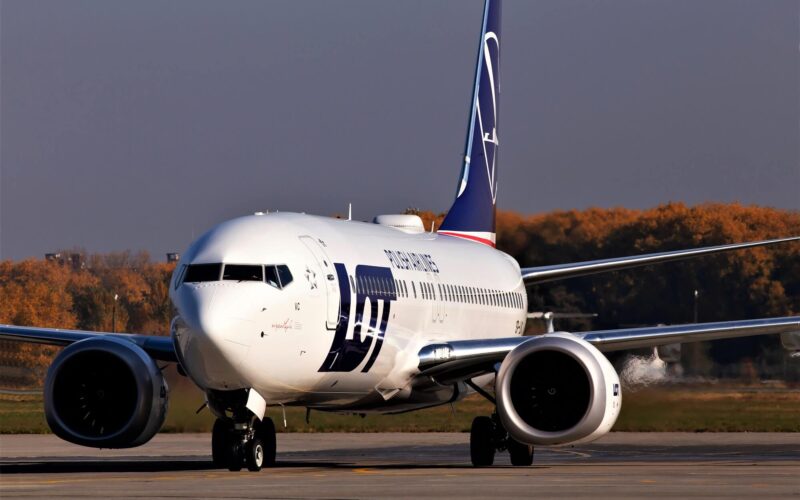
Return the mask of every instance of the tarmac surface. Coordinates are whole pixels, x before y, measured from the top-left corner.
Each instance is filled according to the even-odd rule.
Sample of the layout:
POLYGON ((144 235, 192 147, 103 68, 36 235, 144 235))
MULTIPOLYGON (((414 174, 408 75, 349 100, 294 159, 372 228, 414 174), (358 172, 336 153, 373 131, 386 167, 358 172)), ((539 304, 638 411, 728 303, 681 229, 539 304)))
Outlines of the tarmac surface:
POLYGON ((324 498, 459 497, 463 498, 570 497, 744 497, 767 498, 800 496, 800 434, 748 433, 613 433, 593 443, 564 448, 538 448, 533 467, 511 467, 506 453, 498 454, 494 467, 475 469, 469 465, 468 434, 428 433, 384 433, 376 434, 278 434, 278 467, 255 473, 215 469, 210 460, 210 434, 161 434, 143 447, 125 450, 97 450, 68 444, 50 435, 0 435, 0 498, 36 497, 87 498, 97 497, 198 498, 228 497, 239 498, 324 498))

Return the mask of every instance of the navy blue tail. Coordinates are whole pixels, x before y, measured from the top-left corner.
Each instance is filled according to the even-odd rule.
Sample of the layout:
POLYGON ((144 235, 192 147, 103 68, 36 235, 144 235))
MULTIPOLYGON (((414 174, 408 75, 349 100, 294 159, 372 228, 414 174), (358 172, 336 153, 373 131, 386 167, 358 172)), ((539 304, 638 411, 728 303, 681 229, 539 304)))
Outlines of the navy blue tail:
POLYGON ((469 124, 461 178, 458 187, 455 201, 444 220, 439 233, 478 241, 494 246, 495 240, 495 208, 497 189, 497 162, 498 143, 497 129, 499 104, 500 34, 501 0, 486 0, 485 5, 469 124))

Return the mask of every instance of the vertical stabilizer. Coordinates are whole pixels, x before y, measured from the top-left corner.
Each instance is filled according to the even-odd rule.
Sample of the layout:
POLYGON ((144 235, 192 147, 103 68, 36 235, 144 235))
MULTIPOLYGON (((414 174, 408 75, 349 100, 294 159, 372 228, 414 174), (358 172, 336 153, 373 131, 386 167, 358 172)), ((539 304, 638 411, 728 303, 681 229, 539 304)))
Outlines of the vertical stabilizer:
POLYGON ((485 4, 469 123, 463 165, 455 200, 438 232, 442 234, 469 239, 493 246, 495 245, 495 207, 497 190, 496 163, 499 143, 497 133, 499 102, 500 30, 501 0, 486 0, 485 4))

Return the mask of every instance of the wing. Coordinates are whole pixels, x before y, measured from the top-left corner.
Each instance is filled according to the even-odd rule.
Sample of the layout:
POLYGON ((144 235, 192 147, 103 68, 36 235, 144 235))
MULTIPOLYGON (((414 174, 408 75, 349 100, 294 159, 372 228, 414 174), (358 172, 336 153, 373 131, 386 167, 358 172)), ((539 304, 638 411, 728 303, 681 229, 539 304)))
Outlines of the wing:
POLYGON ((777 239, 724 245, 692 249, 648 254, 633 256, 536 267, 521 268, 522 277, 526 284, 536 284, 569 278, 638 267, 652 264, 668 262, 721 252, 729 251, 800 240, 800 236, 777 239))
MULTIPOLYGON (((676 343, 701 341, 770 334, 800 333, 800 316, 724 322, 636 328, 585 332, 573 335, 592 344, 602 352, 607 352, 676 343)), ((419 351, 419 368, 421 376, 429 376, 441 383, 467 379, 482 374, 494 371, 496 364, 501 362, 510 351, 519 345, 536 337, 511 337, 497 339, 454 341, 427 345, 419 351)))
POLYGON ((105 332, 97 332, 78 330, 69 330, 33 327, 25 327, 9 325, 0 325, 0 340, 28 342, 60 346, 65 346, 89 338, 103 336, 113 336, 126 339, 139 346, 153 358, 161 361, 178 362, 171 338, 158 336, 135 334, 125 334, 105 332))

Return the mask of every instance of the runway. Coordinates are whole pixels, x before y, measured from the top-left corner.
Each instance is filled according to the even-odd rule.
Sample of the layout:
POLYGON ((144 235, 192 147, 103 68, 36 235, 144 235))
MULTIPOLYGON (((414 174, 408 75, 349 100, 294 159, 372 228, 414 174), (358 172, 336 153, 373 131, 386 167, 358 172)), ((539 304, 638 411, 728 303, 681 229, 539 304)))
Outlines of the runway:
POLYGON ((0 435, 0 497, 85 497, 212 498, 372 498, 413 497, 528 498, 536 496, 599 497, 779 497, 800 495, 800 434, 745 433, 695 434, 673 433, 613 433, 593 443, 566 448, 538 448, 533 467, 511 467, 505 454, 499 454, 492 468, 476 469, 469 465, 468 434, 426 433, 413 434, 385 433, 377 434, 278 434, 278 467, 257 473, 235 472, 213 468, 209 458, 210 436, 206 434, 162 434, 143 447, 126 450, 97 450, 71 445, 49 435, 0 435))

